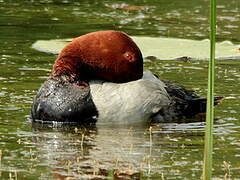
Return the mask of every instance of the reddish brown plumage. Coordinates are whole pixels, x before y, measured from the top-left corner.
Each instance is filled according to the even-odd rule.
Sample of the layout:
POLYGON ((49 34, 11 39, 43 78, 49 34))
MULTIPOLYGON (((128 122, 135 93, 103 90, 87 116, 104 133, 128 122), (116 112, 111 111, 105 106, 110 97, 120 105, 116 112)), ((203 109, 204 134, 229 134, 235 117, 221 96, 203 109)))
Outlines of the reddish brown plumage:
POLYGON ((85 79, 97 78, 106 80, 114 82, 125 82, 135 80, 141 78, 143 74, 143 61, 141 52, 137 46, 129 36, 124 33, 117 31, 98 31, 81 36, 76 38, 63 49, 57 58, 53 67, 52 76, 56 76, 60 75, 65 74, 74 78, 85 79))

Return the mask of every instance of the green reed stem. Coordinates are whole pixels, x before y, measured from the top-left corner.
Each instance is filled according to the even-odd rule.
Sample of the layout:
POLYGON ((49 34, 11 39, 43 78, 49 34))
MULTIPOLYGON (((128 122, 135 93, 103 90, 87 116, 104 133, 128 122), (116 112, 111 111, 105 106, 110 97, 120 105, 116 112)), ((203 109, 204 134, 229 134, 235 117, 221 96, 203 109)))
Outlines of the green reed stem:
POLYGON ((215 66, 215 48, 216 20, 216 0, 210 0, 210 56, 208 74, 208 84, 207 105, 206 125, 205 134, 205 141, 204 156, 203 177, 204 180, 210 180, 212 177, 212 162, 213 142, 213 129, 214 109, 214 86, 215 66))

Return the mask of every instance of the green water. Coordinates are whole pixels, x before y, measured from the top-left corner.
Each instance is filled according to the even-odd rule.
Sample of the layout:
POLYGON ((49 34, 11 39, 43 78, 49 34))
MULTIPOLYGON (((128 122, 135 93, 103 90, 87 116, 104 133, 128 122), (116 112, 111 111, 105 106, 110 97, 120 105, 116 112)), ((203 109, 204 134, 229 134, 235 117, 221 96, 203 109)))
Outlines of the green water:
MULTIPOLYGON (((204 123, 174 124, 161 124, 154 126, 150 134, 148 125, 142 125, 130 127, 101 126, 97 127, 72 129, 53 129, 34 125, 28 120, 32 99, 40 85, 47 77, 55 59, 54 55, 42 53, 31 49, 31 45, 38 39, 71 38, 91 31, 112 29, 125 31, 131 35, 157 36, 196 39, 203 39, 208 38, 208 1, 177 0, 115 1, 94 1, 42 0, 36 1, 18 0, 0 0, 0 179, 89 179, 93 178, 106 179, 111 179, 115 176, 136 179, 199 179, 202 173, 204 134, 204 123)), ((227 178, 240 179, 240 116, 239 103, 240 95, 239 84, 240 80, 239 61, 219 61, 217 64, 216 95, 226 96, 224 102, 216 108, 216 119, 214 127, 214 134, 213 175, 214 179, 222 179, 227 178)), ((159 62, 145 62, 145 68, 151 70, 163 78, 172 80, 194 90, 202 96, 206 96, 207 88, 207 62, 199 61, 192 62, 170 61, 163 61, 159 62)), ((236 43, 240 43, 240 2, 236 0, 223 0, 218 2, 218 40, 230 40, 236 43)))

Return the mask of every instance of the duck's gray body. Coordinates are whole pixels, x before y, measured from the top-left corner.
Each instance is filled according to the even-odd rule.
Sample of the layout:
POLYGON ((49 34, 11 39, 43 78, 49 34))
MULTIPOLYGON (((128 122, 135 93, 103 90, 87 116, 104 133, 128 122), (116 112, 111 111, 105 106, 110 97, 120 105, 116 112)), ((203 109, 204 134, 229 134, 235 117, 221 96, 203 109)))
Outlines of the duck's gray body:
MULTIPOLYGON (((98 80, 93 80, 89 82, 89 86, 83 86, 76 83, 71 83, 63 77, 59 77, 49 78, 42 86, 35 97, 32 108, 32 117, 33 121, 45 123, 58 122, 63 122, 68 124, 105 123, 121 124, 144 122, 150 121, 161 122, 176 122, 184 118, 191 118, 198 114, 206 111, 206 98, 200 98, 191 91, 187 90, 183 87, 166 80, 160 80, 149 71, 145 71, 141 79, 125 83, 114 83, 98 80)), ((215 104, 217 104, 222 97, 217 98, 215 104)))
POLYGON ((165 88, 165 84, 160 80, 153 75, 150 71, 146 71, 148 72, 144 72, 142 79, 126 83, 117 83, 119 84, 103 81, 90 81, 90 87, 93 101, 96 106, 99 113, 98 122, 101 123, 127 123, 146 122, 151 120, 151 117, 155 116, 162 108, 166 108, 171 104, 171 99, 168 94, 165 88))

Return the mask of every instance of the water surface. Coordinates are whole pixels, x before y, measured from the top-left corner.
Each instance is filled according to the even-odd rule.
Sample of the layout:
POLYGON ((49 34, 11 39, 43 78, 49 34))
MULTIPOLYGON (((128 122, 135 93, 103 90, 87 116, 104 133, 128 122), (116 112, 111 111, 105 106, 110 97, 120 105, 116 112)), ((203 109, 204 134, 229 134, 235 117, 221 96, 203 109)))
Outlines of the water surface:
MULTIPOLYGON (((199 122, 176 124, 155 124, 150 131, 149 124, 116 127, 109 126, 59 128, 51 128, 33 125, 28 119, 33 97, 40 85, 47 77, 55 59, 54 55, 42 53, 31 49, 31 45, 38 39, 72 38, 91 31, 112 29, 124 31, 135 36, 156 36, 195 39, 208 39, 208 1, 174 0, 170 2, 166 0, 130 1, 83 1, 79 2, 64 0, 45 0, 33 1, 0 0, 0 140, 0 179, 89 179, 98 178, 102 179, 118 177, 141 179, 199 179, 202 172, 203 149, 204 139, 204 123, 199 122)), ((239 103, 240 95, 239 84, 240 80, 239 61, 219 61, 217 64, 216 95, 226 96, 224 102, 216 108, 216 119, 214 127, 214 168, 213 175, 214 179, 232 178, 237 180, 240 176, 240 128, 239 103)), ((172 80, 196 91, 200 96, 206 96, 207 90, 207 62, 199 61, 190 62, 174 61, 163 61, 159 62, 145 62, 145 68, 149 69, 163 78, 172 80)), ((236 43, 240 42, 239 0, 223 0, 218 2, 218 40, 230 40, 236 43)))

